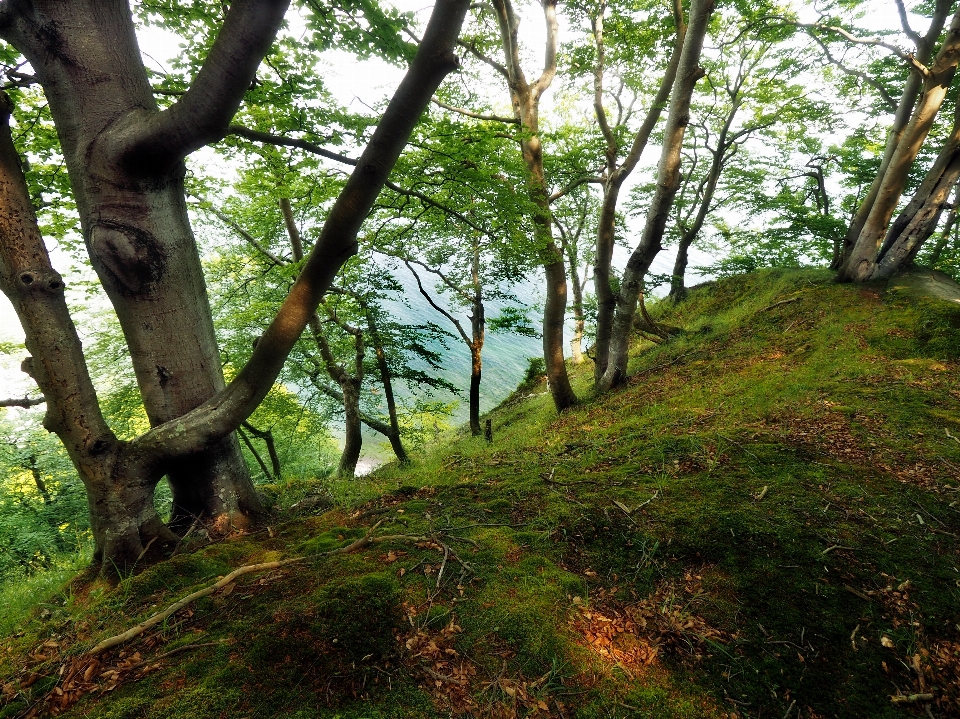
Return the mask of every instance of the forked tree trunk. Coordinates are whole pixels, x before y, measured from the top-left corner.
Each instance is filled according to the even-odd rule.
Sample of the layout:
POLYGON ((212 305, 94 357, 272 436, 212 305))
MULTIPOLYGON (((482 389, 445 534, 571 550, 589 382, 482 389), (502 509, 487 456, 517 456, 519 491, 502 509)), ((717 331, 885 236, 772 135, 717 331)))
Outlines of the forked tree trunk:
POLYGON ((612 327, 608 363, 600 382, 599 389, 607 390, 624 382, 627 376, 627 363, 635 313, 646 273, 655 256, 662 248, 662 239, 674 198, 679 188, 682 144, 686 126, 689 122, 690 105, 695 84, 704 74, 699 65, 700 56, 713 6, 713 0, 693 0, 668 116, 664 132, 663 150, 658 171, 656 192, 651 202, 641 240, 629 259, 623 275, 612 327))
POLYGON ((838 280, 860 282, 870 280, 878 269, 878 255, 892 217, 904 190, 910 170, 928 135, 954 77, 960 57, 960 10, 953 17, 944 42, 932 66, 915 71, 923 73, 923 93, 884 174, 868 216, 859 233, 855 244, 838 272, 838 280))
MULTIPOLYGON (((190 347, 184 319, 209 318, 209 310, 192 306, 197 297, 172 298, 167 283, 190 292, 203 290, 192 239, 182 213, 182 157, 222 136, 282 18, 285 3, 241 0, 231 5, 221 32, 191 89, 169 109, 157 114, 136 47, 128 5, 120 2, 0 4, 0 34, 29 57, 47 93, 70 170, 87 241, 99 270, 127 318, 145 315, 144 298, 154 298, 165 307, 183 308, 177 339, 185 354, 177 364, 154 365, 155 381, 144 368, 155 348, 148 330, 130 330, 127 335, 144 392, 156 412, 171 411, 191 378, 218 384, 204 360, 217 362, 201 326, 190 347)), ((104 420, 63 295, 63 279, 50 267, 7 125, 9 106, 0 114, 4 130, 0 130, 0 284, 15 306, 33 358, 24 364, 44 393, 47 406, 45 428, 58 434, 86 487, 97 560, 105 570, 127 571, 156 539, 175 539, 153 507, 154 486, 166 472, 188 471, 184 458, 208 457, 262 402, 342 264, 357 251, 356 235, 419 118, 443 78, 458 64, 453 48, 469 4, 463 0, 438 0, 416 55, 349 179, 330 211, 299 277, 242 369, 229 385, 185 415, 157 426, 128 443, 119 442, 104 420)), ((241 491, 215 500, 214 512, 231 503, 241 511, 254 510, 241 491)), ((209 485, 238 479, 220 472, 225 463, 219 460, 209 485)))
POLYGON ((519 21, 510 0, 493 0, 500 31, 505 60, 502 70, 507 80, 514 112, 522 130, 521 153, 527 173, 528 194, 534 208, 533 227, 545 273, 546 289, 543 323, 543 351, 550 391, 557 411, 562 411, 574 405, 577 399, 568 378, 564 357, 564 326, 567 302, 567 280, 563 255, 553 239, 551 213, 543 162, 543 154, 539 128, 539 102, 555 77, 558 34, 556 11, 557 0, 546 0, 542 3, 547 29, 544 70, 536 82, 528 83, 521 66, 518 36, 519 21))
POLYGON ((597 245, 594 269, 594 286, 598 304, 597 331, 595 344, 594 371, 595 386, 600 387, 602 378, 607 367, 617 298, 612 285, 612 264, 616 230, 616 213, 621 187, 637 165, 668 100, 675 82, 687 29, 679 1, 674 1, 674 18, 676 26, 676 42, 657 92, 622 164, 618 165, 619 143, 616 134, 610 126, 603 102, 603 84, 605 69, 605 47, 603 18, 604 4, 593 22, 593 34, 597 49, 597 62, 594 69, 594 110, 606 143, 605 155, 606 167, 603 188, 603 196, 598 223, 597 245))
MULTIPOLYGON (((185 147, 166 135, 142 61, 128 2, 83 0, 67 3, 41 1, 12 4, 0 33, 28 58, 45 92, 59 134, 88 252, 94 267, 117 314, 127 343, 150 425, 157 426, 187 413, 225 387, 203 276, 185 204, 183 183, 185 147)), ((173 494, 173 527, 184 531, 197 517, 221 531, 248 524, 263 512, 233 433, 196 456, 168 467, 168 477, 173 494)), ((246 38, 245 60, 220 43, 220 59, 237 80, 248 83, 281 22, 286 3, 247 3, 229 14, 223 33, 252 21, 260 26, 246 38)), ((230 94, 225 110, 232 115, 243 94, 219 86, 211 100, 230 94)), ((212 130, 198 114, 189 141, 212 130)), ((178 120, 189 120, 192 99, 178 120)), ((202 81, 192 92, 206 92, 202 81)), ((206 79, 220 83, 209 71, 206 79)))
MULTIPOLYGON (((831 269, 838 270, 849 257, 872 210, 890 163, 903 137, 923 87, 923 78, 919 72, 911 71, 907 79, 888 134, 883 156, 877 173, 866 195, 859 206, 845 236, 841 252, 836 254, 831 269)), ((927 65, 932 57, 935 46, 948 17, 953 0, 937 0, 934 14, 926 34, 918 39, 915 58, 921 65, 927 65)))
POLYGON ((950 194, 960 178, 960 104, 958 104, 955 113, 953 130, 933 165, 911 200, 891 226, 883 246, 878 255, 877 264, 872 275, 873 280, 888 277, 913 256, 935 231, 950 194))

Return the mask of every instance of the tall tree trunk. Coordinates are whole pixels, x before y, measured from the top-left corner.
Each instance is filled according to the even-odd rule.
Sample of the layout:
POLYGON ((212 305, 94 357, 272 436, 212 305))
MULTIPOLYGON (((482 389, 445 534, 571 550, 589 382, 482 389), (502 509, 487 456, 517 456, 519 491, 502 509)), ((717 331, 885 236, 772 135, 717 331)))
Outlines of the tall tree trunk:
POLYGON ((471 359, 471 372, 469 394, 469 422, 472 436, 480 436, 483 432, 480 422, 480 393, 482 366, 482 352, 485 336, 485 322, 484 307, 482 301, 478 295, 472 310, 471 319, 472 341, 470 345, 471 359))
POLYGON ((634 318, 645 275, 657 253, 662 249, 662 238, 673 201, 680 184, 681 151, 686 126, 689 122, 690 105, 695 84, 705 74, 698 64, 713 6, 713 0, 693 0, 676 80, 664 133, 663 149, 658 170, 657 189, 648 211, 647 219, 640 242, 629 259, 622 280, 612 327, 608 363, 600 382, 600 390, 607 390, 625 381, 627 374, 627 363, 634 318))
POLYGON ((603 5, 594 21, 593 32, 597 50, 597 61, 594 71, 594 110, 606 142, 605 156, 607 165, 597 232, 597 245, 594 269, 594 286, 598 304, 597 331, 595 344, 594 373, 595 385, 599 387, 607 366, 617 299, 612 286, 612 264, 616 230, 616 213, 620 190, 624 182, 636 167, 674 87, 687 28, 680 3, 674 0, 674 18, 676 26, 676 41, 658 90, 644 119, 634 138, 629 152, 622 165, 617 165, 619 145, 616 135, 610 127, 603 104, 603 83, 605 68, 605 48, 603 30, 603 5))
MULTIPOLYGON (((585 315, 583 301, 583 288, 575 274, 572 273, 574 286, 573 317, 574 322, 573 333, 571 340, 571 358, 574 364, 578 365, 584 363, 584 356, 582 350, 582 344, 585 332, 585 315)), ((571 268, 574 272, 576 268, 571 268)))
POLYGON ((351 478, 355 476, 356 470, 362 447, 362 440, 359 401, 359 385, 347 378, 340 382, 344 395, 345 437, 344 448, 339 462, 338 473, 340 477, 351 478))
POLYGON ((382 385, 383 386, 388 415, 389 431, 385 433, 390 443, 397 460, 402 464, 410 463, 409 457, 403 445, 399 423, 396 402, 392 384, 392 376, 381 337, 374 317, 370 309, 362 299, 360 301, 366 315, 368 330, 375 355, 382 385))
POLYGON ((503 71, 507 79, 515 115, 522 130, 521 151, 527 174, 528 195, 535 209, 533 218, 534 234, 539 246, 545 274, 546 292, 543 322, 543 350, 550 390, 557 412, 573 406, 577 399, 568 378, 563 351, 563 339, 567 300, 567 282, 564 258, 553 239, 551 213, 543 162, 542 146, 539 131, 539 101, 551 84, 556 72, 556 59, 558 36, 556 9, 557 0, 546 0, 542 3, 547 29, 544 70, 536 82, 528 83, 521 66, 518 38, 519 21, 510 0, 492 0, 499 26, 505 59, 503 71))
POLYGON ((960 56, 960 10, 953 17, 944 42, 932 66, 923 70, 923 94, 884 174, 875 200, 852 249, 838 272, 838 280, 861 282, 871 279, 877 267, 878 254, 893 214, 905 188, 910 169, 928 135, 953 79, 960 56))
POLYGON ((363 332, 340 321, 328 310, 331 320, 337 324, 354 339, 354 371, 353 375, 337 362, 319 320, 316 316, 310 322, 311 331, 320 350, 329 375, 341 388, 345 421, 344 445, 337 474, 342 477, 354 477, 362 446, 360 399, 360 391, 363 380, 363 362, 365 353, 363 332))

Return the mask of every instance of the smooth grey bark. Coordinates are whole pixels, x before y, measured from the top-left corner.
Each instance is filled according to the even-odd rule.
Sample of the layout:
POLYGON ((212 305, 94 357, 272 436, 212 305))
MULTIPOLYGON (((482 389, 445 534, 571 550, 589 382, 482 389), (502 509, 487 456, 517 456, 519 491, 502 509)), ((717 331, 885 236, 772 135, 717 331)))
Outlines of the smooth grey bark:
MULTIPOLYGON (((189 153, 223 136, 281 22, 287 5, 285 1, 247 0, 233 3, 208 57, 187 93, 166 111, 159 111, 143 66, 128 2, 116 0, 61 3, 48 0, 6 2, 0 21, 0 35, 28 58, 49 102, 65 158, 89 256, 121 323, 149 421, 156 427, 198 406, 224 387, 203 276, 183 197, 183 160, 189 153)), ((198 516, 220 532, 253 521, 263 512, 235 438, 232 433, 184 462, 171 462, 167 470, 174 501, 172 527, 185 528, 198 516)))
MULTIPOLYGON (((290 350, 303 332, 339 268, 357 249, 357 234, 419 118, 439 84, 459 63, 453 51, 468 5, 464 0, 438 0, 417 52, 358 163, 333 207, 297 280, 244 367, 232 382, 195 408, 126 443, 119 442, 104 421, 63 295, 63 282, 49 264, 8 129, 0 133, 0 278, 19 315, 33 359, 26 366, 44 393, 48 407, 45 426, 59 435, 86 486, 96 547, 95 558, 104 569, 129 570, 155 538, 175 539, 153 509, 154 487, 163 475, 179 470, 226 439, 253 412, 272 387, 290 350)), ((161 157, 156 154, 157 138, 172 134, 168 115, 145 123, 142 137, 128 130, 137 123, 122 123, 128 76, 118 70, 101 77, 107 97, 94 90, 103 107, 92 107, 85 97, 77 102, 102 121, 97 137, 85 135, 89 128, 54 111, 69 163, 79 162, 76 147, 83 144, 124 148, 113 156, 132 184, 120 187, 98 186, 97 204, 110 216, 124 218, 119 200, 130 199, 135 219, 151 220, 152 214, 136 215, 136 209, 156 199, 159 207, 184 206, 183 195, 173 196, 180 184, 180 158, 198 142, 209 142, 209 122, 187 123, 168 145, 170 152, 161 157), (133 173, 152 167, 161 175, 158 187, 133 173), (114 121, 128 131, 118 138, 108 138, 114 121)), ((54 10, 79 14, 64 26, 37 27, 41 13, 27 2, 0 5, 0 34, 29 45, 54 94, 72 83, 82 90, 85 69, 70 64, 73 44, 59 34, 59 27, 81 28, 92 33, 89 43, 96 48, 96 39, 113 41, 99 46, 108 62, 131 61, 130 49, 135 47, 128 9, 105 3, 50 4, 54 10), (44 68, 43 51, 53 32, 67 61, 44 68), (111 38, 109 21, 127 18, 119 27, 130 37, 111 38), (82 12, 113 14, 99 25, 79 17, 82 12)), ((156 255, 155 235, 129 234, 96 218, 95 226, 117 242, 103 245, 128 263, 118 265, 117 288, 154 292, 172 272, 171 255, 156 255), (164 271, 158 274, 123 273, 129 267, 164 271)), ((241 32, 221 46, 219 38, 210 55, 218 59, 213 70, 232 75, 219 84, 206 75, 199 95, 186 94, 187 107, 221 109, 232 100, 217 90, 243 89, 232 71, 250 64, 230 62, 230 53, 244 55, 257 51, 256 35, 241 32)), ((260 33, 269 28, 268 18, 250 18, 249 11, 261 4, 239 1, 231 7, 227 22, 235 12, 260 33)), ((143 94, 150 91, 143 76, 132 88, 143 94)), ((174 259, 188 266, 182 242, 174 259)), ((149 103, 133 113, 138 119, 149 115, 149 103)), ((99 168, 103 157, 90 158, 90 167, 99 168)), ((77 184, 88 179, 80 167, 77 184)), ((10 108, 0 114, 5 128, 10 108)), ((86 196, 82 188, 77 193, 82 205, 86 196)), ((274 13, 279 3, 266 3, 274 13)), ((141 350, 131 339, 131 350, 141 350)), ((57 102, 69 103, 65 94, 57 102)))
POLYGON ((605 51, 603 17, 605 5, 601 5, 598 15, 593 19, 593 34, 597 49, 597 60, 594 70, 594 111, 606 144, 605 152, 606 168, 603 180, 603 198, 598 222, 596 255, 593 276, 598 306, 597 329, 594 360, 594 384, 599 387, 607 367, 617 299, 611 283, 612 264, 616 229, 616 213, 621 187, 637 165, 674 87, 687 28, 679 0, 674 0, 673 11, 676 28, 676 41, 657 92, 623 162, 618 164, 620 147, 617 135, 611 127, 603 103, 603 84, 605 69, 605 51))
MULTIPOLYGON (((876 200, 885 175, 907 127, 923 87, 923 77, 921 73, 911 70, 908 76, 888 134, 880 167, 865 197, 861 202, 845 236, 841 253, 835 259, 831 269, 838 270, 849 257, 866 222, 876 200)), ((933 56, 936 42, 942 32, 954 0, 937 0, 930 26, 924 36, 913 34, 916 45, 915 60, 922 65, 928 64, 933 56)))
POLYGON ((960 58, 960 9, 953 16, 944 41, 932 65, 928 68, 913 58, 911 67, 923 77, 923 93, 885 171, 875 199, 852 248, 838 271, 837 279, 841 281, 865 282, 873 278, 878 268, 878 255, 894 212, 905 188, 909 172, 930 131, 955 75, 960 58))
POLYGON ((657 188, 649 209, 640 242, 627 262, 618 296, 612 328, 607 366, 600 380, 598 389, 607 390, 626 381, 630 338, 638 302, 647 270, 658 252, 662 249, 662 239, 673 201, 680 184, 681 151, 684 133, 689 120, 691 99, 695 85, 704 73, 698 64, 713 7, 713 0, 693 0, 665 128, 663 146, 657 177, 657 188))

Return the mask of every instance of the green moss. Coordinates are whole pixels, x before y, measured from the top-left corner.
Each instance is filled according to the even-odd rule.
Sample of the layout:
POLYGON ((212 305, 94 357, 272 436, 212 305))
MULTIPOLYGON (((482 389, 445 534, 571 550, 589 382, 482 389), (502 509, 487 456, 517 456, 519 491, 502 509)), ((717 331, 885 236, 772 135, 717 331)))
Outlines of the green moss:
POLYGON ((400 605, 401 593, 399 584, 391 574, 376 573, 354 578, 347 578, 323 587, 313 595, 312 600, 315 608, 314 631, 318 638, 333 645, 351 661, 386 658, 394 652, 394 636, 402 617, 400 605))

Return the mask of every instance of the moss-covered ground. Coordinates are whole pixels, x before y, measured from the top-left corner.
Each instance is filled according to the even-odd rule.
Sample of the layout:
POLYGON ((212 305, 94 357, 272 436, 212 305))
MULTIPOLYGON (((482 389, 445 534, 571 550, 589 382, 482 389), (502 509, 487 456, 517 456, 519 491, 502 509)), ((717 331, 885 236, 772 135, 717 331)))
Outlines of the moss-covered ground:
POLYGON ((463 715, 626 719, 630 717, 960 717, 960 305, 882 286, 840 286, 818 271, 769 271, 703 286, 678 306, 663 303, 650 309, 658 320, 683 330, 664 345, 638 345, 628 386, 591 399, 592 364, 572 368, 583 404, 557 417, 543 385, 524 388, 491 414, 495 441, 459 436, 405 467, 389 466, 362 480, 327 487, 339 503, 317 515, 279 512, 269 529, 202 547, 185 544, 180 554, 112 587, 81 576, 41 604, 16 634, 0 640, 1 718, 60 713, 70 717, 192 719, 441 717, 463 715), (305 555, 312 560, 246 576, 189 606, 127 644, 92 658, 84 651, 238 566, 305 555), (368 535, 377 540, 354 552, 320 556, 368 535))

